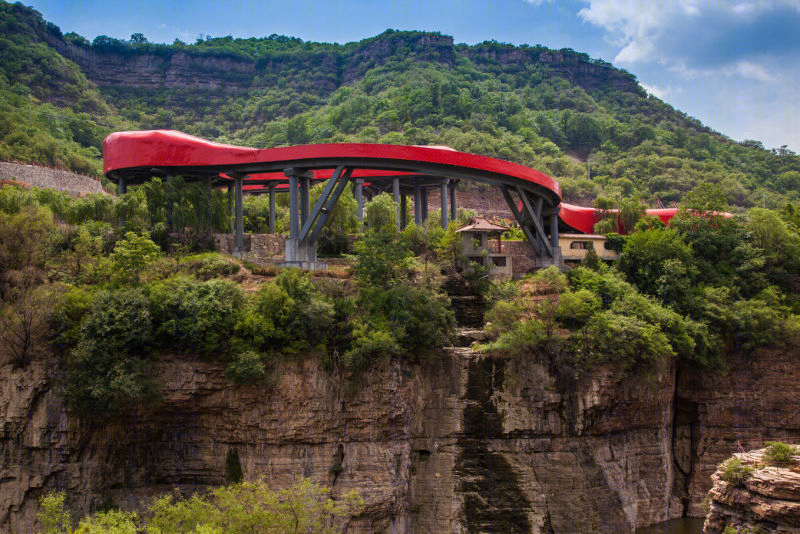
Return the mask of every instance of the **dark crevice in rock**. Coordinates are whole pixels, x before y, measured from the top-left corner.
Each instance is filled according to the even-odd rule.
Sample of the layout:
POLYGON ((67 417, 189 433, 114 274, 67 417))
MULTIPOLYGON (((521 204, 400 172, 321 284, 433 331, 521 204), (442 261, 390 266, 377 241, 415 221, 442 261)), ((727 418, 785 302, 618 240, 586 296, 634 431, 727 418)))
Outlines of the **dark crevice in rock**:
POLYGON ((694 477, 698 440, 699 408, 697 403, 680 396, 678 389, 681 378, 681 366, 677 365, 674 382, 672 434, 671 443, 672 460, 675 470, 673 494, 680 498, 683 508, 681 516, 688 517, 691 500, 691 483, 694 477))
POLYGON ((466 403, 463 416, 463 435, 456 441, 460 450, 456 460, 455 472, 460 481, 457 491, 464 494, 464 509, 467 532, 529 533, 532 529, 528 515, 531 505, 520 488, 516 472, 503 455, 490 450, 488 439, 502 437, 502 418, 492 398, 495 390, 502 387, 504 376, 504 361, 492 358, 470 361, 465 399, 466 403))

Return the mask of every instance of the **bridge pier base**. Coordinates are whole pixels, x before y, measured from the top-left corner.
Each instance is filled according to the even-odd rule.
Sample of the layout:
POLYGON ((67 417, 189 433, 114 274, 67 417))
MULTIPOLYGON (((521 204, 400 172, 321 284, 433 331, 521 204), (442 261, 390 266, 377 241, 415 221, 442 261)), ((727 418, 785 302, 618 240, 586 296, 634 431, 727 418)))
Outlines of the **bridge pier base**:
POLYGON ((297 239, 288 238, 285 242, 285 261, 278 265, 282 267, 296 267, 308 270, 315 270, 324 266, 317 264, 316 243, 301 242, 297 239))

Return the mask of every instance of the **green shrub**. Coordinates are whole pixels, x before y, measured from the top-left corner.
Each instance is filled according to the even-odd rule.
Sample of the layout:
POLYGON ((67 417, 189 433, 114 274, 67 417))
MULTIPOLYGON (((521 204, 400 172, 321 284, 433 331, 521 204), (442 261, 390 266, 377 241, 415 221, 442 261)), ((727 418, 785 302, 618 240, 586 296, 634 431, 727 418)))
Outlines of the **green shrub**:
POLYGON ((147 237, 137 235, 133 232, 127 232, 122 240, 118 241, 110 258, 112 262, 115 277, 120 279, 132 281, 139 281, 141 272, 152 263, 157 260, 160 255, 160 249, 154 242, 147 237))
POLYGON ((80 325, 77 346, 68 353, 62 363, 64 372, 62 390, 67 405, 78 414, 93 417, 112 416, 121 414, 130 403, 152 398, 152 386, 145 376, 143 360, 152 338, 151 323, 147 302, 141 289, 130 289, 122 291, 100 293, 94 302, 92 308, 80 325))
POLYGON ((209 280, 213 278, 228 276, 238 273, 241 267, 240 264, 231 258, 225 257, 217 253, 204 253, 186 257, 181 260, 182 265, 190 274, 194 274, 199 280, 209 280))
POLYGON ((92 307, 81 323, 78 337, 82 341, 92 341, 99 350, 116 353, 130 353, 145 354, 152 339, 152 325, 148 302, 142 290, 137 288, 100 292, 94 300, 92 307))
POLYGON ((228 366, 225 373, 229 379, 238 384, 252 383, 261 380, 266 377, 266 367, 260 354, 254 351, 247 351, 236 355, 228 366))
POLYGON ((585 289, 600 297, 603 309, 608 309, 614 301, 634 291, 630 284, 624 281, 618 272, 601 266, 601 271, 595 271, 581 267, 577 267, 572 269, 566 273, 567 278, 573 291, 585 289))
POLYGON ((304 478, 285 490, 271 490, 263 481, 240 483, 214 489, 203 496, 196 494, 187 500, 175 494, 161 497, 151 506, 146 524, 146 531, 154 533, 181 532, 245 534, 255 532, 312 532, 320 534, 332 534, 340 531, 335 522, 357 515, 363 507, 363 502, 355 492, 350 492, 334 501, 327 497, 327 490, 304 478))
POLYGON ((514 301, 501 301, 496 302, 485 314, 486 328, 487 332, 492 335, 498 335, 512 330, 522 321, 523 313, 520 304, 514 301))
POLYGON ((380 233, 393 234, 397 232, 397 221, 398 205, 388 193, 381 193, 366 203, 364 207, 364 221, 368 232, 372 234, 380 233))
POLYGON ((342 362, 346 367, 356 370, 366 367, 370 363, 384 357, 402 354, 403 350, 390 331, 360 324, 353 330, 353 338, 350 349, 343 354, 342 362))
POLYGON ((728 525, 725 529, 723 534, 766 534, 767 531, 763 529, 759 525, 749 526, 742 526, 728 525))
POLYGON ((39 508, 36 518, 41 528, 37 532, 40 534, 72 534, 70 513, 65 506, 66 496, 64 492, 48 492, 42 496, 39 502, 39 508))
POLYGON ((619 268, 626 275, 627 279, 643 293, 658 297, 667 304, 680 305, 687 295, 697 273, 691 248, 684 242, 680 234, 669 229, 654 229, 635 233, 627 238, 619 263, 619 268))
POLYGON ((418 286, 399 285, 386 290, 378 288, 362 288, 358 298, 359 306, 370 322, 379 328, 386 328, 397 341, 405 353, 415 356, 427 355, 434 349, 441 346, 449 340, 455 326, 455 321, 448 298, 430 288, 418 286))
POLYGON ((793 456, 800 455, 800 451, 798 448, 782 442, 766 442, 767 446, 766 450, 764 454, 764 459, 768 464, 776 466, 783 466, 790 465, 796 462, 793 456))
POLYGON ((567 287, 567 278, 556 266, 551 266, 536 271, 533 275, 525 278, 534 285, 535 292, 539 294, 558 294, 564 291, 567 287))
POLYGON ((576 291, 566 291, 560 295, 557 316, 560 321, 564 324, 571 327, 579 327, 583 325, 596 313, 601 309, 601 300, 597 295, 586 289, 580 289, 576 291))
POLYGON ((205 354, 209 354, 224 351, 228 344, 228 340, 240 318, 244 305, 244 294, 238 285, 228 280, 218 279, 202 282, 186 277, 175 277, 147 285, 157 342, 165 347, 205 354))
POLYGON ((334 313, 334 305, 314 287, 309 276, 298 269, 282 269, 273 282, 265 284, 250 298, 246 309, 235 326, 236 340, 237 345, 244 350, 251 348, 266 352, 295 353, 325 345, 333 327, 334 313))
POLYGON ((82 318, 92 309, 97 294, 90 289, 79 287, 68 287, 65 292, 59 295, 53 306, 53 313, 51 317, 52 341, 58 348, 65 348, 75 346, 80 338, 80 326, 82 318))
POLYGON ((754 471, 753 467, 745 464, 737 458, 733 458, 726 460, 721 466, 722 470, 721 479, 735 487, 743 486, 745 481, 751 477, 754 471))
POLYGON ((46 262, 52 254, 50 245, 57 235, 52 213, 48 208, 37 205, 23 206, 18 212, 10 215, 0 212, 0 274, 10 270, 20 270, 28 268, 44 268, 46 262))
POLYGON ((388 288, 409 280, 414 261, 412 253, 396 235, 391 233, 374 233, 366 236, 354 244, 355 258, 352 268, 355 277, 362 286, 388 288))
POLYGON ((138 515, 133 512, 126 512, 118 510, 103 511, 82 519, 74 534, 136 534, 140 531, 137 526, 138 515))
POLYGON ((486 344, 477 346, 478 350, 484 352, 497 352, 518 357, 528 355, 539 350, 544 344, 547 339, 546 331, 544 323, 536 319, 530 319, 519 322, 512 330, 501 333, 496 341, 486 344))
POLYGON ((587 325, 587 341, 593 360, 601 362, 613 362, 620 365, 623 372, 627 372, 639 363, 645 363, 649 365, 661 366, 667 358, 675 355, 667 337, 656 325, 649 324, 637 318, 618 314, 610 311, 605 311, 594 315, 587 325))

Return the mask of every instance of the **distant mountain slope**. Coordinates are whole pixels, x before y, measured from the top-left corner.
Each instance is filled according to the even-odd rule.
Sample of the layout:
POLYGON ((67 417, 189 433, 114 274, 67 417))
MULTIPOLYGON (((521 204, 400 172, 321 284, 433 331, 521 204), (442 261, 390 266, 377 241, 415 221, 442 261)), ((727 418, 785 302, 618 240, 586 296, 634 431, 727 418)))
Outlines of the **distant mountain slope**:
POLYGON ((651 203, 680 201, 682 195, 700 182, 715 182, 733 205, 777 205, 798 199, 800 159, 789 151, 766 151, 755 141, 737 144, 655 98, 647 95, 631 74, 575 51, 487 42, 472 46, 452 43, 452 38, 437 33, 388 31, 375 37, 344 45, 308 42, 285 36, 243 39, 225 37, 168 45, 147 43, 140 35, 128 42, 101 36, 90 43, 76 33, 63 33, 30 8, 0 2, 1 52, 0 89, 2 107, 17 120, 0 120, 0 156, 76 168, 95 155, 103 134, 113 128, 172 128, 219 141, 262 147, 319 142, 354 141, 448 145, 460 150, 494 156, 533 166, 560 179, 567 199, 588 201, 596 196, 639 196, 651 203), (22 123, 30 134, 57 146, 56 155, 37 149, 43 143, 21 140, 20 127, 13 122, 22 123))

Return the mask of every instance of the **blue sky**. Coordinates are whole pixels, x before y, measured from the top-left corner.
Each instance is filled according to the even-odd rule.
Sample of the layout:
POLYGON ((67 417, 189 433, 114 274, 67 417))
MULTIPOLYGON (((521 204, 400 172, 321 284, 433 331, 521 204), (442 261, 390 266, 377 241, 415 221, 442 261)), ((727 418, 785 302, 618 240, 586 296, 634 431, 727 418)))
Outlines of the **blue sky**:
POLYGON ((758 139, 769 149, 785 145, 800 153, 800 130, 796 124, 800 116, 800 0, 385 0, 381 2, 362 0, 193 0, 129 1, 102 0, 34 0, 31 5, 66 32, 75 31, 91 40, 101 34, 127 39, 133 33, 142 33, 152 42, 194 41, 200 36, 264 37, 274 33, 299 37, 305 40, 345 43, 373 36, 387 29, 440 31, 460 42, 472 44, 490 39, 517 44, 540 44, 553 48, 567 47, 610 62, 633 73, 648 91, 734 140, 758 139))

